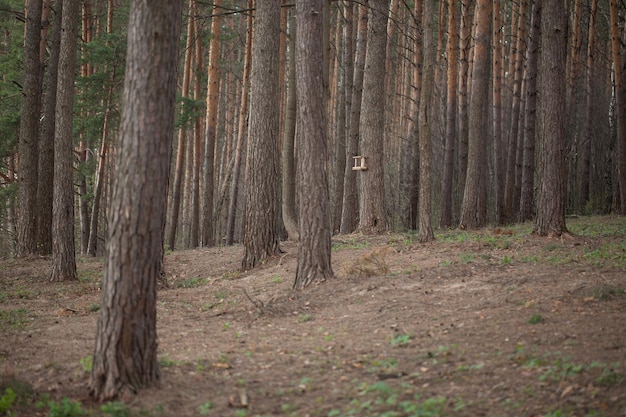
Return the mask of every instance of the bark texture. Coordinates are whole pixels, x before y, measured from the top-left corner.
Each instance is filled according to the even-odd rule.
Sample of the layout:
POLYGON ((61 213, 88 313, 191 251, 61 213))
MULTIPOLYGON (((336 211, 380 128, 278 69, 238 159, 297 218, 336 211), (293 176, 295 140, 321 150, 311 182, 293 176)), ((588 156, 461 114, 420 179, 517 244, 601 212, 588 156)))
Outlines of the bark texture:
POLYGON ((279 196, 279 152, 278 148, 279 126, 279 101, 278 82, 279 58, 278 49, 280 34, 280 1, 258 1, 256 9, 253 37, 250 102, 255 104, 250 108, 248 136, 248 147, 245 179, 247 196, 244 235, 244 252, 242 268, 248 270, 256 266, 261 262, 280 251, 277 221, 280 201, 279 196))
POLYGON ((322 74, 318 71, 319 63, 323 56, 322 45, 322 12, 323 0, 299 0, 296 5, 297 32, 296 40, 297 108, 297 156, 299 233, 298 260, 294 288, 301 289, 314 282, 321 282, 333 275, 331 263, 331 235, 330 198, 328 184, 327 162, 328 154, 326 116, 322 74))
POLYGON ((155 382, 159 376, 156 330, 156 283, 162 272, 163 244, 167 188, 170 166, 176 87, 178 48, 183 2, 171 2, 166 0, 132 1, 130 13, 127 55, 119 151, 125 157, 119 159, 111 205, 109 235, 101 304, 90 384, 90 395, 101 401, 112 399, 127 391, 134 392, 155 382))

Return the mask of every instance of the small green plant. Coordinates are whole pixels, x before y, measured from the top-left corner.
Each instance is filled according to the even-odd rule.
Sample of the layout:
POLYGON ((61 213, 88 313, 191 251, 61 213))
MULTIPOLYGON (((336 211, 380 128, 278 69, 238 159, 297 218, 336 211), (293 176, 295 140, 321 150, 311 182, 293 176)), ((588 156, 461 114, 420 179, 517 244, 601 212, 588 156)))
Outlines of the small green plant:
POLYGON ((100 309, 100 305, 97 303, 93 303, 87 308, 88 312, 98 312, 100 309))
POLYGON ((538 324, 544 321, 544 319, 542 315, 538 313, 537 314, 533 314, 528 320, 528 323, 531 324, 538 324))
POLYGON ((131 414, 129 409, 126 404, 120 401, 113 402, 109 402, 101 406, 100 409, 104 414, 109 415, 113 417, 130 417, 131 414))
POLYGON ((229 322, 224 322, 223 325, 223 329, 225 330, 229 330, 231 326, 229 322))
POLYGON ((202 279, 198 277, 191 277, 178 282, 177 281, 176 287, 179 288, 193 288, 197 287, 206 283, 206 279, 202 279))
POLYGON ((619 385, 624 381, 622 376, 615 367, 605 367, 602 371, 601 375, 594 379, 594 383, 595 385, 607 387, 619 385))
POLYGON ((512 257, 507 256, 509 255, 504 255, 502 259, 502 263, 506 265, 508 265, 512 263, 512 257))
POLYGON ((91 371, 93 367, 93 355, 89 355, 85 357, 80 359, 79 361, 82 367, 85 372, 91 372, 91 371))
POLYGON ((272 278, 272 282, 276 284, 282 283, 280 282, 282 281, 280 276, 275 276, 273 277, 272 278))
POLYGON ((309 314, 300 314, 298 318, 298 322, 303 323, 311 321, 313 317, 309 314))
POLYGON ((4 311, 0 311, 0 331, 9 330, 23 330, 28 325, 29 321, 28 314, 28 310, 24 308, 19 308, 12 310, 4 311))
POLYGON ((70 400, 66 396, 59 402, 52 401, 48 403, 49 411, 48 417, 77 417, 84 416, 85 413, 80 402, 70 400))
POLYGON ((470 263, 471 263, 476 259, 476 255, 475 255, 471 253, 460 253, 459 256, 461 263, 465 264, 470 263))
POLYGON ((236 417, 246 417, 247 415, 247 410, 243 409, 240 409, 236 411, 235 414, 236 417))
POLYGON ((392 338, 391 343, 392 346, 400 346, 398 347, 406 346, 408 345, 411 339, 411 335, 405 334, 399 334, 392 338))
POLYGON ((8 413, 12 407, 16 399, 16 395, 14 391, 9 387, 5 389, 5 390, 2 396, 0 396, 0 415, 5 413, 9 415, 8 413))
POLYGON ((167 356, 161 356, 158 360, 159 363, 163 368, 170 367, 177 365, 177 362, 168 358, 167 356))
POLYGON ((444 260, 440 262, 439 261, 439 266, 450 266, 452 263, 452 261, 448 259, 447 259, 445 260, 444 260))
POLYGON ((209 414, 211 409, 213 408, 213 402, 209 400, 202 404, 198 407, 198 411, 200 415, 204 416, 209 414))

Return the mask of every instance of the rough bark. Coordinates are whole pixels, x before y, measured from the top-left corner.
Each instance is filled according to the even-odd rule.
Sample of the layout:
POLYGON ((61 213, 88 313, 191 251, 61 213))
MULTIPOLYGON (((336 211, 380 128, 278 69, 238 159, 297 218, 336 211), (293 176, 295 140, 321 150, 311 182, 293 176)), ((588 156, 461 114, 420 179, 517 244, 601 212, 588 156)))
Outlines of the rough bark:
POLYGON ((472 229, 482 227, 486 224, 486 205, 487 143, 489 100, 490 53, 492 9, 491 0, 478 0, 476 6, 476 28, 470 103, 468 138, 469 143, 467 177, 463 197, 460 220, 460 228, 472 229))
POLYGON ((564 130, 565 112, 565 103, 563 99, 565 92, 565 80, 563 76, 566 69, 566 52, 567 18, 564 3, 559 0, 543 0, 541 26, 541 54, 539 91, 541 91, 541 97, 539 106, 540 120, 539 186, 537 201, 537 215, 533 233, 542 236, 558 236, 567 231, 565 221, 565 186, 566 182, 565 173, 565 154, 564 150, 565 138, 564 130))
POLYGON ((423 71, 422 78, 423 85, 421 90, 418 121, 419 137, 419 169, 420 177, 419 200, 419 226, 418 239, 422 243, 434 240, 431 218, 432 212, 432 186, 431 182, 432 134, 434 120, 432 107, 435 102, 433 95, 435 79, 435 42, 433 32, 433 19, 434 9, 433 0, 425 0, 423 11, 423 71))
POLYGON ((279 115, 278 74, 279 60, 277 47, 280 35, 280 2, 258 1, 256 9, 252 48, 252 57, 250 103, 254 103, 250 110, 248 136, 248 145, 245 178, 247 196, 244 235, 244 251, 242 266, 243 270, 249 270, 280 251, 277 221, 280 201, 279 196, 279 158, 278 141, 279 115))
POLYGON ((492 55, 493 69, 493 96, 492 100, 493 134, 493 169, 495 200, 495 224, 502 224, 505 210, 504 193, 504 179, 502 125, 502 90, 503 44, 502 27, 501 0, 493 0, 493 51, 492 55))
POLYGON ((170 165, 174 118, 178 48, 183 3, 164 0, 136 1, 131 3, 125 79, 119 150, 121 156, 117 169, 110 213, 110 233, 107 245, 103 290, 90 383, 90 393, 98 401, 114 399, 124 392, 133 392, 153 384, 159 376, 156 329, 156 285, 163 268, 163 244, 168 180, 170 165))
POLYGON ((18 199, 19 213, 17 221, 17 256, 28 256, 37 253, 37 200, 38 166, 39 121, 42 102, 40 76, 41 72, 40 55, 42 0, 30 0, 27 10, 23 61, 24 73, 22 95, 22 102, 20 110, 20 124, 18 152, 19 156, 18 177, 18 199))
POLYGON ((331 225, 327 162, 328 155, 327 142, 326 109, 324 97, 323 80, 318 71, 320 61, 323 55, 322 30, 322 14, 323 0, 301 0, 296 3, 296 71, 298 96, 297 97, 297 143, 298 207, 299 231, 298 260, 294 288, 302 289, 314 282, 322 282, 333 275, 331 263, 331 225))
POLYGON ((77 280, 74 234, 74 215, 73 134, 74 92, 76 56, 78 37, 78 25, 80 14, 80 2, 74 1, 69 1, 63 6, 60 46, 57 98, 55 116, 54 157, 55 161, 54 174, 53 222, 52 269, 50 280, 55 281, 77 280))
POLYGON ((388 225, 385 207, 384 178, 384 152, 383 145, 385 121, 385 63, 386 33, 389 5, 388 0, 377 0, 370 3, 370 11, 365 62, 363 80, 362 110, 359 124, 361 152, 366 159, 368 170, 357 172, 361 175, 359 230, 364 233, 381 233, 387 231, 388 225))
POLYGON ((61 21, 63 1, 57 0, 55 10, 50 48, 50 54, 45 75, 45 91, 43 101, 43 118, 40 132, 37 198, 38 202, 37 217, 38 251, 39 255, 50 255, 52 251, 52 215, 53 193, 54 163, 54 145, 55 115, 57 88, 57 80, 60 46, 61 21))

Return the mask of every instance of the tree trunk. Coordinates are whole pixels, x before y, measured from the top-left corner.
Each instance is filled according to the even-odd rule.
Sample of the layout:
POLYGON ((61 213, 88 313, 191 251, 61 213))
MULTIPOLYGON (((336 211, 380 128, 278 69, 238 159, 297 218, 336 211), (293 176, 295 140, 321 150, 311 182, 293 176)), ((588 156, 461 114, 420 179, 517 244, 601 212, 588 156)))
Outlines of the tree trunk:
POLYGON ((23 62, 24 74, 22 96, 22 102, 20 112, 18 184, 18 202, 19 210, 17 226, 17 256, 28 256, 37 253, 37 198, 38 172, 39 121, 42 101, 40 76, 41 72, 40 51, 42 4, 42 0, 29 0, 26 20, 24 56, 23 62))
POLYGON ((52 251, 52 215, 53 193, 55 112, 57 95, 57 80, 59 60, 62 12, 63 0, 57 0, 53 23, 53 30, 51 38, 50 55, 45 76, 45 93, 43 103, 43 119, 41 123, 41 133, 39 145, 38 185, 37 190, 38 209, 37 213, 38 254, 43 255, 50 255, 52 251))
POLYGON ((591 116, 593 112, 593 99, 592 84, 594 64, 594 55, 595 47, 597 10, 598 6, 598 0, 592 0, 589 21, 586 64, 585 73, 585 109, 583 112, 582 129, 581 162, 581 183, 580 206, 584 211, 589 200, 590 190, 591 152, 594 135, 592 131, 592 121, 591 116))
POLYGON ((534 187, 535 165, 536 122, 537 96, 537 74, 540 39, 541 15, 541 6, 538 1, 534 1, 532 5, 530 35, 530 39, 527 51, 526 86, 526 92, 524 126, 524 144, 522 174, 520 198, 520 208, 518 221, 523 222, 531 220, 534 215, 534 187))
POLYGON ((493 102, 492 106, 493 112, 493 169, 495 200, 495 223, 499 225, 503 223, 505 211, 504 193, 505 189, 504 177, 505 173, 503 164, 502 113, 502 72, 503 46, 501 4, 501 0, 493 0, 493 51, 492 55, 493 63, 493 102))
POLYGON ((278 70, 279 63, 278 48, 280 33, 280 2, 258 1, 256 9, 252 47, 252 57, 250 102, 255 104, 251 107, 248 134, 248 147, 245 180, 247 192, 244 238, 244 253, 242 264, 243 270, 249 270, 280 251, 278 235, 277 216, 280 202, 278 185, 279 175, 278 127, 279 123, 278 70))
POLYGON ((80 2, 74 1, 68 1, 63 8, 60 48, 57 98, 55 116, 54 158, 55 162, 54 169, 53 232, 52 258, 53 262, 50 280, 55 281, 78 280, 76 269, 74 233, 74 226, 73 145, 72 141, 73 133, 74 95, 76 56, 78 37, 78 25, 80 14, 80 2))
POLYGON ((301 289, 314 282, 322 282, 333 275, 331 263, 331 236, 330 199, 328 185, 327 161, 328 157, 327 140, 326 111, 323 86, 323 81, 319 76, 318 67, 323 55, 322 30, 322 4, 324 0, 301 0, 296 3, 297 30, 296 39, 296 60, 297 88, 299 92, 297 102, 298 184, 298 205, 299 233, 298 260, 294 288, 301 289))
POLYGON ((128 391, 135 392, 139 389, 153 384, 159 377, 157 356, 156 315, 156 285, 163 268, 163 246, 167 199, 167 187, 170 165, 176 91, 178 47, 183 3, 164 0, 137 1, 131 3, 129 26, 135 30, 129 31, 119 150, 123 158, 119 159, 110 214, 110 235, 108 240, 102 298, 90 384, 90 393, 98 401, 111 400, 128 391))
POLYGON ((618 0, 610 0, 611 52, 613 61, 614 85, 616 101, 615 110, 616 115, 617 135, 616 157, 617 163, 617 180, 620 198, 620 214, 626 215, 626 83, 623 78, 624 76, 623 72, 626 65, 626 59, 621 56, 620 49, 625 49, 621 45, 619 27, 618 0))
POLYGON ((452 203, 454 172, 454 164, 455 146, 457 139, 457 109, 458 49, 457 6, 457 0, 448 0, 448 28, 447 51, 448 64, 447 69, 447 94, 445 144, 443 175, 441 197, 442 195, 440 226, 443 228, 448 228, 452 226, 452 203))
POLYGON ((469 71, 472 19, 475 7, 475 0, 461 0, 460 52, 459 75, 459 141, 458 161, 459 183, 459 191, 460 199, 463 198, 466 182, 468 159, 468 137, 469 115, 469 81, 470 75, 469 71))
POLYGON ((295 149, 294 145, 296 129, 296 54, 295 50, 296 40, 296 18, 291 18, 289 41, 289 58, 288 81, 286 110, 283 137, 282 160, 282 216, 284 225, 290 240, 298 241, 299 237, 298 226, 298 218, 296 212, 296 203, 295 192, 296 188, 295 149))
MULTIPOLYGON (((240 108, 237 142, 236 144, 233 171, 230 188, 229 208, 228 212, 226 245, 232 245, 234 240, 236 218, 239 190, 239 184, 244 143, 247 133, 248 96, 252 50, 253 15, 248 13, 247 22, 246 39, 244 59, 243 78, 241 89, 242 93, 240 108)), ((248 0, 248 7, 250 10, 253 6, 253 0, 248 0)))
POLYGON ((351 105, 351 110, 349 115, 348 138, 346 149, 346 163, 344 181, 344 189, 342 209, 342 217, 340 231, 341 234, 348 234, 354 232, 358 223, 359 213, 357 178, 358 173, 352 170, 353 162, 353 157, 359 155, 359 121, 361 117, 361 108, 363 87, 364 64, 365 60, 368 25, 368 14, 367 7, 363 5, 359 5, 357 35, 352 87, 351 97, 350 101, 351 105))
MULTIPOLYGON (((174 250, 176 241, 177 229, 181 204, 181 199, 185 160, 187 136, 187 130, 185 126, 180 126, 178 133, 178 139, 175 170, 174 175, 174 183, 172 187, 172 197, 170 213, 170 227, 167 239, 167 244, 170 250, 174 250)), ((189 96, 191 77, 191 68, 194 49, 194 40, 195 36, 194 29, 194 16, 192 12, 194 0, 189 0, 189 13, 187 28, 187 34, 183 74, 183 81, 181 95, 184 98, 189 96)), ((184 103, 181 107, 181 113, 185 113, 184 103)))
POLYGON ((366 158, 367 170, 357 172, 361 176, 359 230, 364 233, 381 233, 387 231, 388 227, 385 205, 384 180, 384 152, 383 145, 385 121, 385 63, 386 31, 389 8, 389 0, 375 0, 370 3, 370 12, 363 82, 362 110, 360 121, 361 153, 366 158))
POLYGON ((565 158, 564 149, 565 139, 564 135, 565 105, 563 98, 565 94, 565 80, 563 76, 566 68, 566 52, 567 18, 564 3, 559 0, 544 0, 543 5, 541 27, 541 50, 540 83, 539 91, 542 91, 539 108, 540 120, 539 187, 537 205, 537 216, 533 233, 542 236, 558 236, 567 231, 565 221, 565 158))
POLYGON ((418 122, 419 136, 419 171, 420 175, 419 202, 419 228, 418 239, 422 243, 434 240, 431 218, 432 206, 431 162, 432 156, 432 133, 434 118, 434 112, 432 108, 435 77, 435 63, 436 45, 433 36, 433 23, 434 7, 433 0, 425 0, 423 11, 423 55, 422 86, 420 98, 418 122))
POLYGON ((466 185, 464 191, 460 222, 460 229, 472 229, 482 227, 486 224, 486 205, 487 143, 489 100, 490 52, 492 9, 492 0, 478 0, 476 6, 476 37, 474 53, 470 103, 468 163, 466 185))
MULTIPOLYGON (((214 202, 214 166, 215 146, 217 134, 217 120, 219 93, 219 60, 221 25, 221 18, 218 14, 214 14, 211 23, 211 32, 212 36, 209 48, 208 79, 206 106, 206 113, 204 167, 204 206, 202 214, 202 246, 206 247, 214 244, 213 210, 214 202)), ((216 0, 213 4, 213 11, 221 6, 223 0, 216 0)))
MULTIPOLYGON (((200 207, 201 191, 200 187, 202 171, 203 151, 202 147, 203 129, 203 121, 201 116, 197 115, 194 122, 193 163, 193 169, 191 205, 190 234, 189 232, 190 248, 196 248, 200 243, 200 207)), ((200 36, 196 36, 194 50, 195 54, 194 59, 195 70, 194 91, 194 99, 197 103, 201 98, 203 65, 202 60, 202 40, 200 36)), ((194 0, 192 12, 195 15, 198 9, 198 0, 194 0)), ((198 21, 194 17, 194 33, 198 33, 199 27, 198 21)))

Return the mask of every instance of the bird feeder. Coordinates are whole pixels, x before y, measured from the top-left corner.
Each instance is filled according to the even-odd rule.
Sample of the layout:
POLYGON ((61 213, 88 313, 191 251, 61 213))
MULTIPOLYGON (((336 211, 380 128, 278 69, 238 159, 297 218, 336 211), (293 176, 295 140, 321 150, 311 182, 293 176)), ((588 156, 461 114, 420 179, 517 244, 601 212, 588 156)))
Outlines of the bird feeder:
POLYGON ((353 157, 354 161, 354 164, 352 168, 352 170, 357 171, 364 171, 368 169, 366 165, 366 157, 364 156, 355 156, 353 157))

